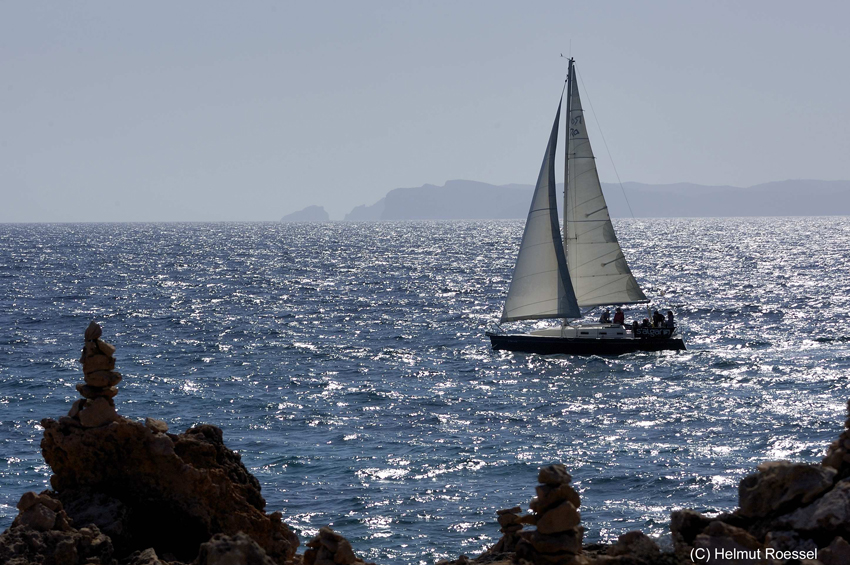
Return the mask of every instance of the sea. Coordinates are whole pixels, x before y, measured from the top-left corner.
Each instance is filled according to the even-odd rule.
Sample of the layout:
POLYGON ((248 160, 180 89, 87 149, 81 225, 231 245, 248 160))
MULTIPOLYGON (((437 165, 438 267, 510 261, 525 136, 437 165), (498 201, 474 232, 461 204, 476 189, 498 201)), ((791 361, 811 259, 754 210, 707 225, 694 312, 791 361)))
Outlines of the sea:
MULTIPOLYGON (((475 556, 500 538, 495 511, 517 505, 527 510, 541 465, 564 463, 579 494, 586 542, 609 542, 635 528, 668 541, 670 512, 684 507, 715 514, 736 507, 738 482, 764 460, 819 461, 842 430, 850 384, 850 217, 635 219, 614 222, 635 277, 659 309, 676 313, 688 351, 582 357, 493 352, 484 333, 498 322, 524 225, 519 221, 282 224, 278 223, 0 224, 0 531, 12 523, 21 494, 48 488, 51 471, 40 454, 41 418, 64 416, 78 396, 74 387, 83 377, 78 360, 86 326, 94 319, 103 326, 103 338, 117 347, 117 370, 124 375, 116 401, 119 413, 131 419, 158 418, 177 433, 202 422, 222 427, 226 443, 260 481, 268 512, 279 511, 304 543, 327 524, 350 540, 358 556, 382 564, 429 564, 463 554, 475 556)), ((626 307, 626 320, 647 317, 643 306, 626 307)))

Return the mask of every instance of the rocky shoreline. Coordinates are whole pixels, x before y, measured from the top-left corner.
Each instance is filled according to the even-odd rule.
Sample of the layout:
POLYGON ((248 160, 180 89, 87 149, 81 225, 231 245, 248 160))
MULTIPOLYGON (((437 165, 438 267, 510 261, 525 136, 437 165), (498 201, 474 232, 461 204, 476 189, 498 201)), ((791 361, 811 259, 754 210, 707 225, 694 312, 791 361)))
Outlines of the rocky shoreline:
MULTIPOLYGON (((76 387, 83 398, 75 402, 67 416, 43 420, 42 455, 53 471, 50 491, 24 493, 17 506, 19 513, 11 527, 0 535, 0 562, 4 565, 344 565, 365 564, 346 539, 325 527, 299 551, 300 541, 277 512, 267 513, 258 480, 243 466, 239 455, 226 447, 221 429, 211 425, 196 426, 180 434, 169 433, 166 423, 149 417, 142 423, 119 416, 114 401, 121 375, 115 371, 115 348, 101 339, 101 328, 93 322, 86 331, 82 357, 84 381, 76 387)), ((493 519, 503 537, 482 555, 440 562, 444 565, 480 564, 669 565, 688 563, 850 565, 850 407, 844 431, 830 446, 821 465, 779 461, 763 463, 739 484, 739 507, 733 512, 710 517, 691 510, 676 510, 671 515, 672 550, 662 551, 654 539, 638 531, 626 533, 613 545, 583 545, 579 495, 571 486, 571 477, 562 464, 540 468, 535 494, 523 515, 521 506, 500 510, 493 519)))

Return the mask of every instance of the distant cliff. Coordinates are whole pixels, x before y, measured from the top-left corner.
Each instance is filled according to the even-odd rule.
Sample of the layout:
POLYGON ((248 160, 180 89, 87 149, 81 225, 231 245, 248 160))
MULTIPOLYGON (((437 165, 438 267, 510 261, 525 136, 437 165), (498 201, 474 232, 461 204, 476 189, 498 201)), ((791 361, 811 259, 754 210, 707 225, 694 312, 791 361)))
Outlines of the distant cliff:
POLYGON ((344 220, 347 221, 377 221, 382 219, 385 208, 386 196, 371 206, 363 205, 355 207, 350 213, 345 215, 344 220))
POLYGON ((463 219, 504 219, 525 217, 529 206, 530 187, 521 185, 508 185, 498 186, 480 182, 463 180, 447 181, 444 186, 426 185, 415 188, 400 188, 392 190, 382 199, 372 206, 359 206, 344 218, 353 221, 386 220, 440 220, 463 219))
MULTIPOLYGON (((623 187, 636 217, 714 217, 850 215, 850 181, 794 180, 786 180, 759 184, 745 188, 726 186, 704 186, 687 183, 664 185, 652 185, 630 182, 624 183, 623 187)), ((603 185, 612 215, 616 217, 630 217, 619 185, 603 185)))
MULTIPOLYGON (((727 186, 708 186, 686 183, 655 185, 631 182, 620 184, 602 183, 611 217, 693 217, 850 215, 850 181, 787 180, 760 184, 746 188, 727 186)), ((527 216, 533 186, 512 184, 499 186, 475 181, 453 180, 440 187, 428 184, 415 188, 399 188, 392 190, 375 204, 358 206, 345 216, 346 221, 485 219, 521 219, 527 216)), ((558 185, 558 193, 563 191, 563 185, 558 185)))
POLYGON ((313 205, 296 212, 287 215, 281 218, 281 222, 320 222, 329 221, 329 216, 323 207, 319 206, 313 205))

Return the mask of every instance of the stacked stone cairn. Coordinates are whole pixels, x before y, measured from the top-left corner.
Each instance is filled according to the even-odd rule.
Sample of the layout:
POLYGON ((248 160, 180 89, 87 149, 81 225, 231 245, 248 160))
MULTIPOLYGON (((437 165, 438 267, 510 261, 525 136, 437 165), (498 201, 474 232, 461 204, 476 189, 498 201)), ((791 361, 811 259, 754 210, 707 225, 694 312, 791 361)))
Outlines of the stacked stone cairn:
POLYGON ((119 391, 115 386, 122 380, 122 376, 113 370, 115 366, 115 347, 100 339, 103 330, 97 323, 91 322, 85 332, 85 342, 79 362, 83 365, 84 383, 77 383, 76 390, 84 397, 73 404, 68 416, 86 428, 100 427, 120 418, 115 410, 114 397, 119 391))
POLYGON ((308 548, 303 555, 303 565, 376 565, 372 563, 367 563, 356 557, 350 544, 344 537, 338 534, 328 527, 324 527, 319 530, 319 534, 306 544, 308 548))
MULTIPOLYGON (((490 549, 490 552, 498 554, 514 552, 518 543, 520 540, 519 533, 523 528, 523 517, 520 516, 521 510, 520 505, 513 508, 498 510, 497 514, 502 536, 495 546, 490 549)), ((530 515, 524 518, 529 519, 530 515)))
POLYGON ((582 553, 583 528, 579 524, 581 519, 577 509, 580 505, 580 498, 576 491, 570 486, 571 478, 562 464, 557 464, 543 467, 538 474, 537 496, 528 504, 532 514, 520 516, 520 506, 497 511, 498 519, 503 537, 486 553, 493 557, 506 553, 515 553, 516 560, 524 560, 536 564, 545 565, 552 564, 567 565, 578 563, 577 556, 582 553), (522 530, 525 524, 537 526, 535 530, 522 530))
POLYGON ((529 506, 533 513, 530 518, 522 519, 537 526, 534 532, 523 532, 516 550, 517 557, 541 564, 549 563, 568 564, 575 562, 575 556, 581 554, 583 529, 580 525, 580 515, 577 509, 580 505, 579 495, 570 485, 571 477, 562 464, 556 464, 541 468, 538 477, 537 496, 530 502, 529 506))

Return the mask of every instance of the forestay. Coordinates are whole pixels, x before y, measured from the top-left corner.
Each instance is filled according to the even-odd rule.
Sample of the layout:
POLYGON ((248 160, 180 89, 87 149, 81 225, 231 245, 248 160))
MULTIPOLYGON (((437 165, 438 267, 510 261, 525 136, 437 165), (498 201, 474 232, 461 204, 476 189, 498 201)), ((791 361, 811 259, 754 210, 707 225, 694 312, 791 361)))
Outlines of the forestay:
POLYGON ((532 319, 563 318, 578 318, 581 314, 571 284, 564 253, 558 218, 554 167, 560 116, 560 102, 534 193, 510 287, 500 322, 532 319))
POLYGON ((569 110, 567 126, 567 155, 565 167, 564 246, 573 289, 579 306, 586 307, 601 305, 639 303, 648 301, 632 274, 621 249, 612 225, 599 180, 594 157, 586 129, 574 68, 571 64, 570 72, 571 76, 568 106, 569 110))

